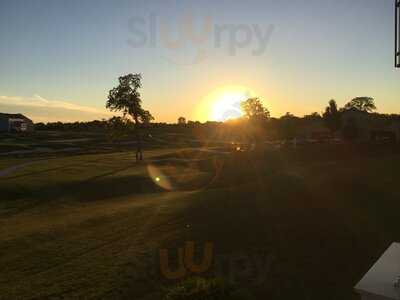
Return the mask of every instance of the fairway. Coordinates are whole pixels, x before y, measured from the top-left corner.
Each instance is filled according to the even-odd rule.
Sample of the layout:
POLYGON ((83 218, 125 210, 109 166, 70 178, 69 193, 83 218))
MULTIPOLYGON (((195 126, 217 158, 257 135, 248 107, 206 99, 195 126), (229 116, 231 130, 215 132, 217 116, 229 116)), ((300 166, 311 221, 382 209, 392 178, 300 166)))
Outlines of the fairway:
POLYGON ((148 150, 145 162, 136 165, 131 152, 61 157, 48 159, 1 161, 2 171, 17 163, 20 167, 4 172, 0 182, 0 189, 3 194, 0 211, 0 242, 2 246, 0 290, 1 298, 49 299, 78 298, 93 299, 116 298, 139 299, 156 299, 162 285, 173 284, 158 274, 158 249, 170 249, 172 255, 188 241, 195 241, 199 246, 208 240, 214 244, 216 254, 250 254, 262 250, 271 258, 264 268, 263 282, 243 281, 239 286, 250 291, 256 299, 267 297, 286 299, 300 293, 302 299, 356 299, 351 288, 400 231, 396 226, 399 194, 396 184, 396 167, 400 167, 400 161, 397 155, 381 159, 375 157, 308 163, 286 156, 280 158, 283 162, 278 169, 272 164, 261 164, 253 159, 240 163, 229 164, 230 157, 219 157, 213 151, 206 152, 195 149, 148 150), (175 184, 173 189, 165 190, 149 177, 148 164, 156 165, 163 175, 176 180, 182 172, 191 173, 192 181, 205 183, 194 187, 190 182, 175 184), (216 178, 215 160, 220 160, 223 165, 216 178), (198 161, 200 152, 202 163, 192 165, 191 161, 198 161))

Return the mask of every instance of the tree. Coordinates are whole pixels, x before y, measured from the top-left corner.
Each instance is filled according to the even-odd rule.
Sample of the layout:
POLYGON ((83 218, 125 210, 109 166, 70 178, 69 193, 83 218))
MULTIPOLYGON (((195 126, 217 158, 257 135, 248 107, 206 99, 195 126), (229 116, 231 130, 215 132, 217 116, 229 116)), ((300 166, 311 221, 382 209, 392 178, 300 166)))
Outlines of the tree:
POLYGON ((311 121, 316 121, 321 120, 322 117, 321 116, 318 112, 314 112, 308 115, 304 115, 304 117, 303 118, 308 121, 308 120, 311 121))
POLYGON ((119 116, 114 116, 107 121, 106 122, 108 138, 112 141, 116 139, 118 139, 127 134, 129 127, 129 121, 127 118, 119 116))
POLYGON ((182 126, 186 125, 186 118, 182 117, 179 117, 178 120, 178 125, 184 125, 182 126))
POLYGON ((267 108, 263 106, 263 105, 259 98, 250 98, 240 103, 241 104, 241 108, 246 118, 250 120, 265 120, 269 118, 270 114, 267 108))
POLYGON ((298 132, 300 126, 298 125, 299 118, 298 118, 289 112, 286 113, 286 114, 279 119, 279 130, 281 138, 285 139, 286 140, 290 140, 295 138, 298 132))
POLYGON ((336 101, 332 99, 332 100, 329 101, 329 105, 327 106, 323 115, 323 118, 325 123, 328 128, 333 134, 339 130, 340 130, 341 126, 341 115, 337 107, 336 101))
POLYGON ((374 102, 374 98, 370 97, 357 97, 353 99, 352 100, 344 106, 345 110, 354 109, 363 112, 367 112, 369 113, 377 109, 374 102))
POLYGON ((244 115, 245 123, 243 130, 243 134, 245 134, 247 141, 251 144, 251 148, 254 149, 257 147, 258 142, 264 138, 265 132, 265 127, 268 119, 270 115, 268 109, 264 107, 262 103, 259 98, 249 98, 246 100, 241 102, 240 105, 242 111, 244 115))
POLYGON ((136 155, 136 161, 142 160, 143 158, 141 142, 140 129, 141 125, 149 122, 154 119, 150 112, 142 108, 142 103, 141 96, 138 90, 141 88, 141 81, 142 77, 141 74, 129 74, 124 76, 119 77, 119 85, 111 90, 109 92, 108 99, 106 103, 106 108, 112 111, 119 111, 123 113, 124 117, 128 115, 133 119, 135 125, 136 141, 137 146, 136 155))

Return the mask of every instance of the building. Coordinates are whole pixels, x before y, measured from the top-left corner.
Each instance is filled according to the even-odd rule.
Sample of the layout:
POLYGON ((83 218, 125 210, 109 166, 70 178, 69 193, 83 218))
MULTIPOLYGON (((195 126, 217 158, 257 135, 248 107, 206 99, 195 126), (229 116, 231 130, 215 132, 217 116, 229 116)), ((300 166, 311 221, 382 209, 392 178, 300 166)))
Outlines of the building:
POLYGON ((0 132, 26 132, 33 131, 34 129, 34 125, 32 121, 32 120, 21 114, 16 114, 0 113, 0 132))
POLYGON ((367 112, 359 110, 352 108, 342 112, 341 118, 342 126, 342 133, 344 136, 351 131, 350 134, 358 137, 353 139, 364 141, 368 141, 370 138, 370 133, 373 127, 372 124, 373 119, 372 117, 373 115, 367 112))
POLYGON ((303 138, 304 138, 311 141, 323 141, 328 140, 334 138, 334 136, 332 133, 326 126, 322 120, 315 120, 317 121, 310 122, 304 127, 303 132, 303 138))
POLYGON ((371 113, 364 112, 353 109, 342 112, 342 123, 343 129, 350 125, 354 126, 356 129, 358 138, 356 139, 363 141, 376 141, 374 142, 383 141, 400 142, 400 120, 396 118, 392 118, 382 115, 371 113))

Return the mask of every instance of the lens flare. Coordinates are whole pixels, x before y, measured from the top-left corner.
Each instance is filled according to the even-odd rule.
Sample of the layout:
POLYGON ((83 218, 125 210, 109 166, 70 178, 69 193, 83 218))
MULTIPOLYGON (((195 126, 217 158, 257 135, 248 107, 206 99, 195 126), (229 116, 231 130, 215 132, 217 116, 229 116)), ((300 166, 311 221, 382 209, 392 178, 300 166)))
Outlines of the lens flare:
POLYGON ((159 168, 151 164, 150 163, 147 167, 147 170, 150 177, 155 184, 164 189, 169 191, 173 190, 173 188, 172 184, 167 175, 162 172, 159 168))

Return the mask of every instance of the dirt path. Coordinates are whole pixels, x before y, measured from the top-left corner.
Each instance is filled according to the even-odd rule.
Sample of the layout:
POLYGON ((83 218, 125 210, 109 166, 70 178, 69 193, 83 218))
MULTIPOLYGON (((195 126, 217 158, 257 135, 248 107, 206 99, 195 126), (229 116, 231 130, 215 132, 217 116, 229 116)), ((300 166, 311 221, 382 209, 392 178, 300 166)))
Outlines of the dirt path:
POLYGON ((32 162, 28 162, 21 164, 17 165, 1 170, 0 171, 0 177, 10 176, 8 175, 10 175, 16 171, 24 168, 33 164, 37 162, 38 161, 30 161, 32 162))

